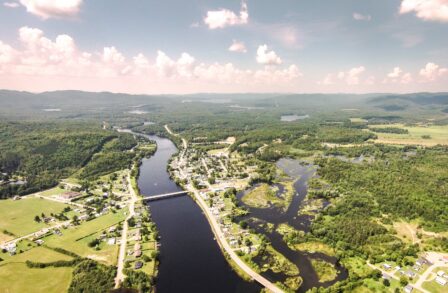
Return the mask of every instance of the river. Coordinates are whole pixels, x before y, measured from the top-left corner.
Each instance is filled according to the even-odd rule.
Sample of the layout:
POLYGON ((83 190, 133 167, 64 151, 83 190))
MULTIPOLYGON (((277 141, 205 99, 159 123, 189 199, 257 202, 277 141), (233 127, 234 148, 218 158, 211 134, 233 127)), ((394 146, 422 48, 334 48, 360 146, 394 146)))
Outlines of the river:
MULTIPOLYGON (((213 292, 217 293, 242 292, 248 293, 260 291, 261 287, 255 282, 247 282, 242 279, 231 269, 220 250, 205 216, 195 202, 188 196, 183 196, 154 201, 149 203, 153 220, 158 228, 161 241, 159 273, 156 282, 156 289, 158 293, 186 292, 213 292)), ((138 180, 138 185, 141 193, 148 196, 167 193, 181 190, 170 178, 166 168, 170 157, 177 152, 175 145, 168 139, 155 136, 144 136, 157 143, 157 151, 153 156, 147 159, 143 159, 138 180)))

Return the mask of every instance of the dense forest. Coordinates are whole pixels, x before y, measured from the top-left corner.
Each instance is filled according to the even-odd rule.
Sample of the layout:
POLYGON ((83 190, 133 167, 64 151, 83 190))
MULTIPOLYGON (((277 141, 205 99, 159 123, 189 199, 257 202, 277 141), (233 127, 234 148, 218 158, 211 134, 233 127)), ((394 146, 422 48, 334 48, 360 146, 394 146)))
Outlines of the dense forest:
POLYGON ((97 124, 89 123, 51 122, 34 123, 30 122, 9 122, 0 124, 0 170, 2 174, 0 189, 0 197, 4 198, 17 194, 21 195, 30 193, 54 186, 58 183, 59 179, 69 176, 83 167, 87 168, 81 172, 83 178, 102 174, 119 169, 130 162, 131 158, 123 150, 132 148, 136 143, 131 135, 102 130, 97 124))

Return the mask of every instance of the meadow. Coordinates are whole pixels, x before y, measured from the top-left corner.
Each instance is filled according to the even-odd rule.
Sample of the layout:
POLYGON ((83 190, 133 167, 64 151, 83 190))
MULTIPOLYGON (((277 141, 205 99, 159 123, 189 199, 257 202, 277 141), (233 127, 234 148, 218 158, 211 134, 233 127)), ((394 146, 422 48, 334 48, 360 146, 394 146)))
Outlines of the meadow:
POLYGON ((68 205, 61 203, 31 197, 29 198, 23 198, 20 200, 16 200, 9 199, 0 201, 0 213, 2 216, 2 221, 0 221, 0 234, 5 230, 10 232, 17 236, 23 236, 40 230, 41 229, 49 226, 42 222, 39 223, 34 221, 34 217, 43 213, 48 216, 52 213, 60 213, 68 205))
POLYGON ((375 128, 382 127, 386 128, 389 127, 400 128, 408 130, 408 134, 384 133, 376 133, 378 137, 374 142, 381 143, 389 144, 410 145, 415 145, 432 146, 440 144, 441 145, 448 145, 448 125, 441 125, 443 126, 435 125, 421 125, 409 126, 402 124, 386 124, 384 125, 374 125, 370 126, 375 128))

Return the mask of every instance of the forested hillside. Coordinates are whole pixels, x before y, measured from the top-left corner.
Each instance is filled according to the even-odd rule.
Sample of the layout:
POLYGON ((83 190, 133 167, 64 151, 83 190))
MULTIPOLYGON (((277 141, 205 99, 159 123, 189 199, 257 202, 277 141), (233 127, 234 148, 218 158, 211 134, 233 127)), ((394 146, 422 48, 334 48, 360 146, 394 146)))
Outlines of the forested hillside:
MULTIPOLYGON (((2 175, 2 184, 0 188, 0 196, 4 198, 16 194, 22 195, 44 189, 56 185, 59 179, 70 175, 80 168, 89 163, 95 153, 100 152, 104 146, 107 153, 107 164, 111 165, 111 154, 119 154, 123 156, 121 152, 134 146, 135 142, 131 135, 102 130, 97 124, 83 123, 56 122, 34 123, 30 122, 24 123, 9 122, 0 124, 0 168, 2 175)), ((94 175, 97 167, 89 165, 89 170, 85 177, 94 175)), ((100 158, 95 158, 97 162, 100 158)), ((119 161, 121 165, 123 161, 119 161)))

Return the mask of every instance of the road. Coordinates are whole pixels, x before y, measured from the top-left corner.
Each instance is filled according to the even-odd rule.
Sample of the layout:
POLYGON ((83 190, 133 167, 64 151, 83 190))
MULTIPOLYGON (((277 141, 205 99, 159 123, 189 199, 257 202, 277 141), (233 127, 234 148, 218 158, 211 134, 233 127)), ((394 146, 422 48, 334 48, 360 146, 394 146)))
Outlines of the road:
POLYGON ((120 248, 118 257, 117 266, 117 274, 115 280, 115 288, 119 288, 120 285, 123 281, 125 276, 123 272, 124 267, 124 263, 126 255, 126 251, 128 231, 128 220, 135 215, 135 204, 138 199, 135 191, 131 183, 130 172, 127 177, 128 184, 128 188, 130 192, 131 196, 131 200, 129 202, 129 214, 123 223, 122 236, 120 244, 120 248))
MULTIPOLYGON (((231 247, 227 241, 221 228, 216 219, 209 209, 204 199, 200 196, 199 191, 190 184, 185 187, 194 197, 196 201, 202 210, 205 214, 207 219, 211 226, 213 232, 220 246, 229 256, 246 274, 266 288, 270 291, 276 293, 282 293, 283 291, 271 282, 256 272, 243 261, 239 257, 231 247)), ((187 142, 183 137, 182 139, 184 150, 186 150, 188 146, 187 142)), ((171 135, 180 136, 172 132, 166 124, 165 128, 171 135)), ((180 155, 183 156, 183 153, 180 155)))
POLYGON ((0 244, 1 246, 5 246, 18 241, 29 238, 34 237, 36 233, 42 232, 45 230, 50 230, 63 227, 63 226, 68 225, 69 225, 71 221, 66 221, 52 226, 46 227, 38 231, 36 231, 32 233, 9 240, 0 244))

